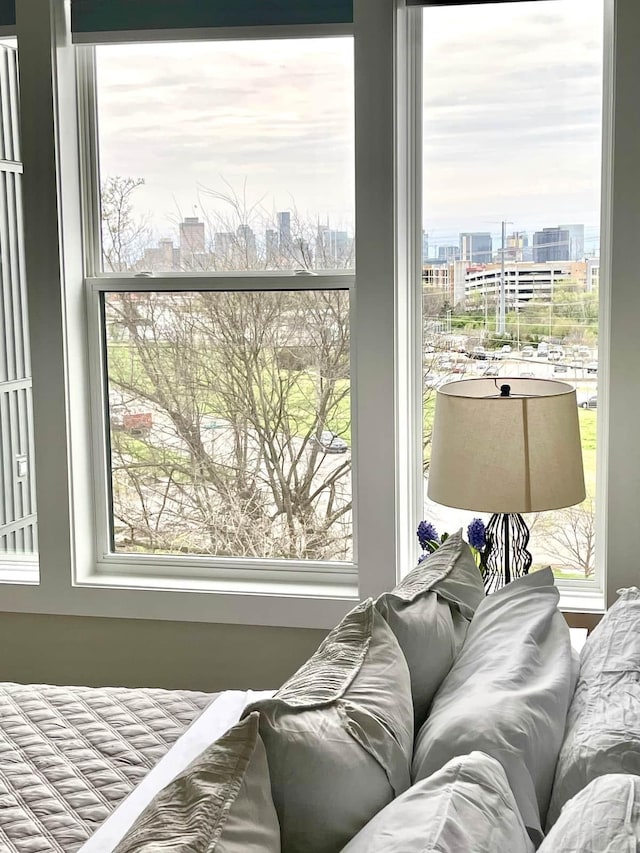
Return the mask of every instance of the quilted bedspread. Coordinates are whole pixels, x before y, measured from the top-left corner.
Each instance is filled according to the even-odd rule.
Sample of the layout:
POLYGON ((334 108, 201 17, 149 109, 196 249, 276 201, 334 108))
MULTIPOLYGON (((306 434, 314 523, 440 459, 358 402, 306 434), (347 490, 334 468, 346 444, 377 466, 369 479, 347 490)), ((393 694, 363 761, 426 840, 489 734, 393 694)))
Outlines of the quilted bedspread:
POLYGON ((214 694, 146 689, 65 687, 0 683, 0 853, 74 853, 159 760, 199 714, 214 698, 214 694))

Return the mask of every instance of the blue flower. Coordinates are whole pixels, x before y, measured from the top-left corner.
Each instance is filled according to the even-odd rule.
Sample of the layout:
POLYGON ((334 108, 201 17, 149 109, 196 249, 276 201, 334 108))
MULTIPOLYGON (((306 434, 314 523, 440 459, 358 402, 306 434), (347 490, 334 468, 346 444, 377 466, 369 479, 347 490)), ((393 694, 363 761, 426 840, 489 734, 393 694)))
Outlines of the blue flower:
POLYGON ((474 518, 468 526, 467 531, 468 540, 470 545, 477 550, 480 551, 484 548, 486 541, 485 534, 486 530, 484 522, 479 518, 474 518))
POLYGON ((440 543, 440 538, 436 530, 432 524, 423 520, 418 525, 417 532, 419 543, 423 551, 433 550, 433 546, 429 543, 440 543))

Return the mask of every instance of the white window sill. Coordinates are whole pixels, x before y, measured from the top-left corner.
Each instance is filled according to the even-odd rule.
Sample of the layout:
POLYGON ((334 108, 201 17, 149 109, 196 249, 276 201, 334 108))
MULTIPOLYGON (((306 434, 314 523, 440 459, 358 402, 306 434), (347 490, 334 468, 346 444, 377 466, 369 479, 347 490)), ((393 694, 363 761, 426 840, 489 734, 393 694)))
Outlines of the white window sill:
MULTIPOLYGON (((356 582, 336 577, 335 581, 317 578, 284 580, 223 578, 183 578, 102 572, 88 576, 79 584, 39 584, 38 564, 31 562, 0 563, 0 609, 9 612, 28 612, 59 615, 146 619, 321 629, 331 629, 361 598, 356 582)), ((605 609, 603 592, 575 587, 560 585, 560 609, 565 612, 603 613, 605 609)))
POLYGON ((34 581, 23 567, 21 574, 3 575, 0 570, 0 611, 49 614, 54 615, 159 620, 319 629, 330 629, 358 602, 360 595, 355 583, 284 582, 217 580, 99 574, 88 577, 80 584, 72 585, 68 577, 68 568, 48 574, 49 583, 34 581), (51 574, 58 574, 57 583, 51 574))
POLYGON ((559 604, 561 611, 566 612, 593 613, 593 614, 604 613, 606 609, 604 594, 602 590, 595 589, 591 590, 587 589, 572 589, 567 586, 560 586, 560 600, 559 604))

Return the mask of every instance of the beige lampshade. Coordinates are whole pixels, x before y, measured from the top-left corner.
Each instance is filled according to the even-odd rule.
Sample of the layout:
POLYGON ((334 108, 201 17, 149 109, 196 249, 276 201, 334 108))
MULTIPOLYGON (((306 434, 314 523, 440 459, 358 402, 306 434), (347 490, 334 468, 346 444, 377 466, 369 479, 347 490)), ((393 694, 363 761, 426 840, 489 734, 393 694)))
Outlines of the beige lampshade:
POLYGON ((524 513, 562 508, 581 502, 585 496, 585 489, 576 392, 572 386, 555 380, 508 378, 461 380, 443 385, 437 391, 428 484, 428 498, 446 506, 491 513, 524 513), (510 385, 510 397, 501 397, 500 387, 510 385))

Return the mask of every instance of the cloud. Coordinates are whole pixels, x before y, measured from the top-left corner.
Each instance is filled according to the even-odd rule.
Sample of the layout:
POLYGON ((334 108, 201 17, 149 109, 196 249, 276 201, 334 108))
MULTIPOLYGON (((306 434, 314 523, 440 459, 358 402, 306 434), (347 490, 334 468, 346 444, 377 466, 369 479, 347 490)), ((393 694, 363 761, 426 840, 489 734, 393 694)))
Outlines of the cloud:
MULTIPOLYGON (((251 199, 295 200, 300 210, 347 220, 353 219, 353 43, 347 38, 295 40, 108 46, 98 47, 99 118, 102 173, 145 177, 146 185, 138 197, 146 209, 163 213, 179 204, 187 210, 196 202, 198 186, 219 187, 221 179, 246 186, 251 199)), ((602 78, 602 0, 564 0, 551 3, 527 2, 458 8, 432 8, 424 10, 424 109, 425 207, 429 223, 459 221, 459 228, 479 227, 490 211, 501 209, 501 216, 542 225, 563 221, 597 221, 600 163, 599 145, 602 78)))

